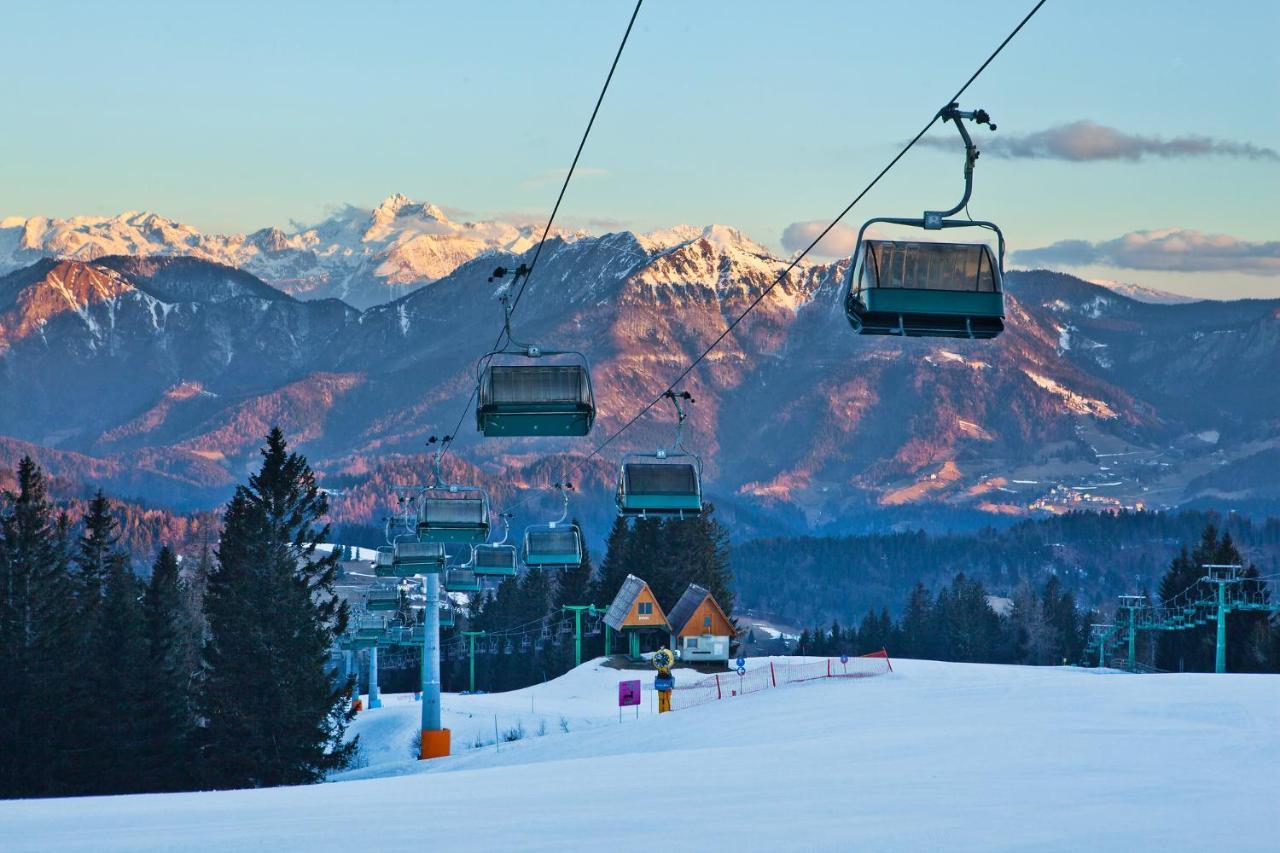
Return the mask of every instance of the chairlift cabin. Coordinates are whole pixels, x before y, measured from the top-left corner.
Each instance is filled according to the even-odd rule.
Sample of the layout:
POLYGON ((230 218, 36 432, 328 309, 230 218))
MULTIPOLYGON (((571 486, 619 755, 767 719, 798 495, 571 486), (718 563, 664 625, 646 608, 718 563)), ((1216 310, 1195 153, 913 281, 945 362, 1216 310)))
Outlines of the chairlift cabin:
POLYGON ((478 488, 449 485, 434 485, 422 491, 418 503, 417 534, 425 542, 444 543, 480 544, 488 539, 490 528, 488 500, 484 492, 478 488))
POLYGON ((524 536, 524 561, 527 566, 538 568, 560 568, 578 565, 582 559, 582 547, 580 530, 573 523, 553 522, 545 525, 533 525, 526 529, 524 536))
MULTIPOLYGON (((509 302, 503 297, 505 322, 504 335, 507 343, 504 349, 488 353, 481 360, 478 371, 477 428, 487 437, 548 436, 586 436, 592 428, 596 411, 588 361, 582 353, 569 350, 545 350, 533 345, 516 343, 511 335, 509 302)), ((505 271, 500 267, 495 276, 504 275, 505 271)))
POLYGON ((376 639, 384 633, 386 626, 386 622, 383 616, 365 615, 357 618, 355 628, 355 635, 359 638, 367 638, 376 639))
POLYGON ((514 576, 517 572, 517 550, 514 545, 504 544, 487 544, 474 546, 473 569, 476 575, 482 576, 501 577, 514 576))
POLYGON ((616 501, 619 514, 625 517, 699 516, 703 511, 699 466, 687 457, 669 457, 662 454, 630 454, 622 464, 616 494, 616 501))
POLYGON ((443 571, 446 555, 443 543, 435 542, 398 541, 394 543, 393 568, 396 577, 409 577, 420 574, 437 573, 443 571))
POLYGON ((504 512, 499 515, 503 525, 503 537, 498 542, 475 545, 472 549, 472 557, 469 566, 480 577, 507 577, 516 575, 518 563, 517 549, 514 545, 506 544, 510 534, 510 513, 504 512))
POLYGON ((394 550, 392 546, 389 545, 385 546, 380 546, 375 553, 374 566, 374 572, 376 577, 396 577, 394 562, 394 550))
POLYGON ((583 556, 581 533, 576 524, 567 521, 569 500, 567 493, 573 489, 571 483, 557 483, 553 486, 559 491, 563 502, 563 510, 559 519, 545 524, 537 524, 527 527, 524 534, 524 564, 534 568, 563 568, 580 564, 583 556))
POLYGON ((455 610, 451 605, 445 602, 441 602, 439 609, 439 623, 440 627, 451 627, 455 625, 455 610))
POLYGON ((985 111, 962 112, 952 103, 938 115, 945 122, 954 122, 966 147, 965 188, 961 201, 948 211, 926 211, 921 218, 876 217, 861 226, 845 286, 845 311, 856 334, 987 339, 997 336, 1004 328, 1003 264, 1005 252, 1004 235, 993 222, 946 218, 966 209, 972 193, 973 169, 979 153, 962 121, 966 119, 995 128, 985 111), (965 227, 983 227, 995 233, 996 253, 985 243, 959 243, 866 239, 868 227, 877 223, 907 226, 929 231, 965 227))
POLYGON ((651 453, 632 453, 625 456, 620 469, 616 492, 616 505, 622 517, 685 517, 702 514, 701 460, 684 449, 682 442, 683 426, 686 416, 680 401, 694 402, 689 392, 676 393, 669 389, 663 394, 675 406, 677 421, 676 435, 672 447, 651 453))
POLYGON ((365 603, 366 609, 372 612, 393 611, 398 610, 400 605, 400 594, 398 589, 394 587, 370 587, 366 592, 365 603))
POLYGON ((456 567, 447 569, 445 573, 445 590, 451 592, 479 592, 482 588, 482 582, 475 571, 469 568, 456 567))

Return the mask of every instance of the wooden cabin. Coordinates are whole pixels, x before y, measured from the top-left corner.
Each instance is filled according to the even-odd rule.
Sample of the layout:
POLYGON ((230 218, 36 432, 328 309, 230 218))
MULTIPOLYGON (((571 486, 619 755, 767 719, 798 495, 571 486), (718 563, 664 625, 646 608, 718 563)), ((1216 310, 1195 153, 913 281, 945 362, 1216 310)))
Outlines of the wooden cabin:
POLYGON ((629 637, 628 658, 640 659, 640 636, 642 632, 654 630, 669 632, 670 628, 666 615, 647 583, 634 575, 628 575, 604 616, 605 627, 625 634, 629 637))
POLYGON ((716 600, 706 589, 691 583, 671 611, 670 618, 671 647, 683 661, 729 661, 730 641, 735 632, 732 624, 716 600))

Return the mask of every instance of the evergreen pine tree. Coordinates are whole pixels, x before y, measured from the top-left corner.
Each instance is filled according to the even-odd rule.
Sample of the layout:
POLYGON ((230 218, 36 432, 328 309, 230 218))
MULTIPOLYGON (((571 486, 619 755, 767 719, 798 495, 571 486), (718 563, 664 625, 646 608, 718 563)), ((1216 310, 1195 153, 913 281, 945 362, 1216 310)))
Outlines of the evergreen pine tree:
POLYGON ((335 636, 347 626, 347 606, 333 592, 338 554, 319 555, 315 547, 327 537, 328 527, 314 527, 328 506, 304 457, 288 452, 282 432, 274 427, 268 436, 260 470, 238 489, 226 508, 215 569, 209 579, 206 601, 209 631, 199 705, 204 724, 200 739, 205 782, 216 788, 287 785, 314 782, 348 762, 357 745, 342 741, 349 718, 349 684, 332 677, 327 657, 335 636))
POLYGON ((136 601, 140 590, 125 555, 118 549, 119 525, 104 494, 99 490, 87 507, 74 559, 78 597, 77 618, 84 629, 82 649, 77 657, 73 707, 86 742, 68 780, 75 791, 106 794, 140 790, 133 774, 137 757, 131 754, 140 744, 138 691, 143 683, 138 667, 145 665, 142 643, 142 617, 136 601))
POLYGON ((617 515, 606 542, 606 552, 591 597, 603 607, 607 607, 617 594, 623 582, 632 569, 629 551, 629 546, 631 539, 631 525, 627 519, 617 515))
POLYGON ((959 573, 953 581, 951 588, 950 606, 948 611, 952 660, 966 662, 982 662, 992 660, 999 640, 1000 624, 999 618, 987 602, 985 590, 979 582, 959 573))
POLYGON ((89 503, 83 522, 83 530, 75 559, 77 574, 77 595, 81 605, 81 617, 91 620, 103 597, 110 563, 116 552, 118 536, 118 523, 111 513, 109 502, 100 488, 89 503))
POLYGON ((147 646, 146 665, 147 681, 143 694, 143 709, 145 725, 143 750, 138 762, 141 789, 151 791, 181 790, 190 783, 193 755, 191 751, 193 678, 188 647, 191 635, 177 557, 167 545, 158 552, 143 601, 147 646))
POLYGON ((1081 659, 1086 641, 1086 622, 1082 619, 1077 607, 1074 595, 1069 591, 1063 590, 1057 575, 1050 575, 1041 594, 1041 603, 1046 619, 1053 628, 1056 645, 1050 662, 1056 664, 1079 661, 1081 659))
POLYGON ((1013 603, 1008 622, 1010 636, 1010 647, 1007 657, 1014 662, 1036 665, 1053 664, 1059 645, 1056 628, 1047 617, 1041 597, 1037 595, 1029 580, 1024 578, 1015 590, 1013 596, 1013 603))
POLYGON ((0 797, 44 796, 67 792, 65 772, 70 754, 83 745, 82 734, 67 713, 70 704, 67 685, 73 674, 66 662, 77 650, 77 642, 67 642, 82 625, 70 618, 68 604, 74 598, 66 561, 65 526, 54 522, 42 471, 29 456, 22 458, 17 469, 17 491, 6 491, 0 504, 0 669, 6 681, 0 700, 0 797))
POLYGON ((899 627, 900 647, 896 654, 909 658, 926 658, 930 651, 930 637, 932 598, 928 590, 922 582, 917 582, 908 599, 899 627))
POLYGON ((148 721, 145 712, 144 693, 153 687, 147 677, 150 661, 148 653, 143 612, 140 603, 142 588, 125 555, 117 552, 110 555, 107 562, 102 601, 90 646, 90 659, 98 672, 88 680, 97 711, 82 722, 89 742, 76 767, 86 775, 85 792, 105 794, 135 792, 145 789, 139 773, 148 721))

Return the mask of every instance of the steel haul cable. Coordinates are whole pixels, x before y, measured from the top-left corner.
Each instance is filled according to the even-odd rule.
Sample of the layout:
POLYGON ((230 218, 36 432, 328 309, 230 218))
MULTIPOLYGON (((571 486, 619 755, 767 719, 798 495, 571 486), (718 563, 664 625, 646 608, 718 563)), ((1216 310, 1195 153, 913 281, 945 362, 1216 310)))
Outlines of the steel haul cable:
MULTIPOLYGON (((844 218, 915 145, 939 119, 935 112, 928 122, 809 244, 805 247, 767 287, 749 303, 747 307, 659 394, 636 413, 633 417, 612 433, 588 454, 579 459, 568 469, 575 472, 606 448, 624 432, 662 401, 667 393, 673 390, 747 317, 844 218)), ((1041 8, 1048 0, 1039 0, 978 68, 945 103, 944 107, 958 100, 1041 8)), ((531 498, 526 498, 510 508, 526 503, 531 498)))
MULTIPOLYGON (((536 266, 587 141, 644 0, 637 1, 589 119, 536 249, 513 300, 510 311, 513 315, 518 306, 526 286, 536 266)), ((478 382, 473 388, 456 424, 443 446, 442 454, 448 452, 475 400, 479 387, 478 382)), ((501 345, 506 329, 505 325, 491 350, 495 350, 501 345)))
MULTIPOLYGON (((914 146, 939 119, 936 112, 929 121, 849 203, 787 266, 701 353, 665 389, 624 424, 572 467, 576 470, 597 455, 661 401, 667 392, 674 390, 758 305, 809 254, 914 146)), ((944 103, 944 107, 957 101, 1040 9, 1048 0, 1039 0, 1034 6, 951 98, 944 103)))

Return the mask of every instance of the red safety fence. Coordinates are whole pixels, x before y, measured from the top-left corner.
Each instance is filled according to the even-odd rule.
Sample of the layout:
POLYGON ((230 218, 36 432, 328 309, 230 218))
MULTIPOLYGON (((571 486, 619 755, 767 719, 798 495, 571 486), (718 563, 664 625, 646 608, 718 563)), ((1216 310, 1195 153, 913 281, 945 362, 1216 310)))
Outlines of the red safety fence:
POLYGON ((732 670, 689 683, 677 683, 672 693, 671 710, 679 710, 719 700, 732 698, 780 686, 825 678, 864 678, 893 672, 887 651, 882 651, 851 658, 844 662, 837 658, 811 659, 770 658, 766 663, 749 668, 741 675, 732 670))

